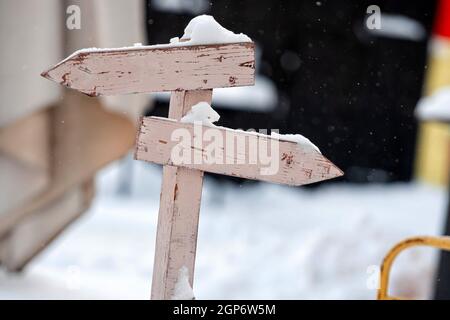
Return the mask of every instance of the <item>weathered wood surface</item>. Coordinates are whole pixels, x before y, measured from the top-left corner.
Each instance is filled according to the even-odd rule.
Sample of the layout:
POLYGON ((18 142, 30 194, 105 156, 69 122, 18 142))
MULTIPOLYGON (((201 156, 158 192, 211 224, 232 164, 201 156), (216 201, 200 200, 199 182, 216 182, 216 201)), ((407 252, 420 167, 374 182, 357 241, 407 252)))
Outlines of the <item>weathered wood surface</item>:
MULTIPOLYGON (((135 159, 166 165, 174 165, 213 173, 297 186, 342 176, 343 172, 321 154, 310 147, 305 147, 294 142, 279 140, 279 151, 277 155, 279 163, 279 170, 274 174, 263 174, 265 168, 269 168, 268 164, 262 163, 259 158, 254 161, 248 159, 256 159, 249 155, 249 145, 267 146, 268 151, 262 150, 264 154, 270 155, 271 136, 257 135, 247 132, 222 128, 213 128, 219 130, 222 137, 226 137, 227 141, 245 140, 246 147, 237 147, 235 142, 234 153, 227 152, 227 143, 224 138, 221 149, 214 156, 215 161, 208 160, 205 148, 208 144, 204 142, 202 146, 197 146, 193 143, 181 144, 177 141, 171 141, 172 131, 181 128, 188 130, 192 138, 195 134, 193 125, 155 117, 143 118, 136 148, 135 159), (177 151, 190 153, 190 163, 175 163, 171 157, 172 151, 178 144, 177 151), (195 158, 205 160, 200 163, 194 163, 195 158)), ((204 134, 211 127, 202 126, 204 134)))
POLYGON ((124 49, 98 50, 82 50, 48 70, 43 72, 42 76, 66 86, 80 91, 91 96, 106 95, 113 95, 165 91, 193 90, 252 85, 254 84, 255 52, 253 43, 233 43, 225 44, 163 47, 165 46, 151 46, 139 48, 124 49))
MULTIPOLYGON (((171 299, 178 276, 180 268, 187 267, 189 272, 189 281, 192 287, 194 273, 198 225, 203 179, 203 172, 201 171, 167 165, 163 169, 163 174, 158 221, 151 298, 156 300, 165 299, 171 299)), ((212 96, 212 90, 199 90, 197 91, 181 91, 172 93, 170 102, 169 117, 175 119, 179 119, 190 110, 192 106, 201 101, 211 102, 212 96)))

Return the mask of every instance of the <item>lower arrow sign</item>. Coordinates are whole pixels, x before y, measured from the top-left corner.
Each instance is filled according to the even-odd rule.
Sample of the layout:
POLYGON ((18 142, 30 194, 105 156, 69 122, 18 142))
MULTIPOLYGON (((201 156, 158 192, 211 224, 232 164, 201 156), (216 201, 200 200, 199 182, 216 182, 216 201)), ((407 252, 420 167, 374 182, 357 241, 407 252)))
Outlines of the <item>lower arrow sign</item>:
POLYGON ((171 119, 154 117, 144 117, 138 134, 135 158, 164 165, 171 165, 231 176, 297 186, 342 176, 343 172, 327 159, 315 148, 307 143, 301 144, 291 141, 286 141, 271 136, 219 127, 211 127, 198 124, 182 123, 171 119))

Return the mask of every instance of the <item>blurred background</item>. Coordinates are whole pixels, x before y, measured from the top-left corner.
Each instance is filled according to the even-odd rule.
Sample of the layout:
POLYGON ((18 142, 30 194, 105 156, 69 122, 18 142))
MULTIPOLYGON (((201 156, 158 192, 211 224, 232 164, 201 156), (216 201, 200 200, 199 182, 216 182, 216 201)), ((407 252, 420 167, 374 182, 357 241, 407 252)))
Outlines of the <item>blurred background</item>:
MULTIPOLYGON (((345 177, 298 189, 213 175, 206 176, 201 210, 194 291, 198 299, 375 299, 377 268, 390 247, 407 236, 448 234, 447 213, 450 101, 450 0, 424 1, 320 1, 130 0, 63 0, 22 1, 0 0, 0 58, 0 298, 66 299, 144 299, 149 298, 161 180, 161 167, 131 160, 137 119, 141 115, 168 116, 168 93, 91 98, 40 78, 40 73, 78 49, 92 47, 120 47, 138 44, 168 43, 169 39, 183 34, 184 27, 196 15, 209 14, 230 31, 247 33, 257 45, 256 86, 214 90, 212 105, 221 116, 218 125, 234 128, 279 129, 281 133, 302 133, 318 146, 322 153, 345 172, 345 177), (378 17, 380 24, 375 28, 369 23, 378 17)), ((450 264, 448 256, 428 247, 406 251, 395 264, 391 282, 392 293, 417 299, 450 298, 450 264)))

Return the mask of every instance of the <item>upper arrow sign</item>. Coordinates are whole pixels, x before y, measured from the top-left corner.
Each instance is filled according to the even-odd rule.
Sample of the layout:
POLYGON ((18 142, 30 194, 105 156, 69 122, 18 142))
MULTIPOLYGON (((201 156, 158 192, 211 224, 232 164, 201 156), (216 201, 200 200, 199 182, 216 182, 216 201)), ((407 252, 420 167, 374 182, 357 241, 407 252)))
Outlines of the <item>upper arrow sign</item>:
POLYGON ((209 89, 223 87, 245 86, 254 84, 254 64, 255 56, 254 43, 250 42, 204 45, 163 45, 134 47, 119 49, 85 49, 77 52, 40 75, 91 96, 106 95, 111 95, 165 91, 209 89))

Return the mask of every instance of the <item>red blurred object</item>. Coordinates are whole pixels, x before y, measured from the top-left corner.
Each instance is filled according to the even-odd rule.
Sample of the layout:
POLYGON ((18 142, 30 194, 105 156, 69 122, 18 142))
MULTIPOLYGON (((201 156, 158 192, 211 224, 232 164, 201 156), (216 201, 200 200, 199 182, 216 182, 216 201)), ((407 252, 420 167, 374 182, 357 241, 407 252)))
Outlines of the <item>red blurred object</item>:
POLYGON ((434 34, 437 35, 448 38, 450 38, 450 0, 440 0, 437 8, 435 22, 434 34))

